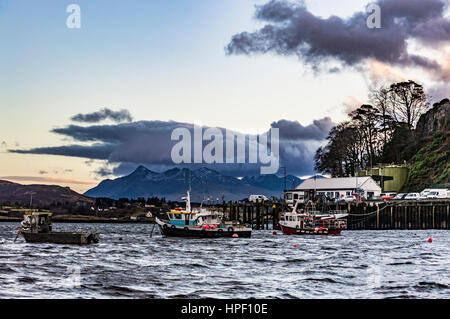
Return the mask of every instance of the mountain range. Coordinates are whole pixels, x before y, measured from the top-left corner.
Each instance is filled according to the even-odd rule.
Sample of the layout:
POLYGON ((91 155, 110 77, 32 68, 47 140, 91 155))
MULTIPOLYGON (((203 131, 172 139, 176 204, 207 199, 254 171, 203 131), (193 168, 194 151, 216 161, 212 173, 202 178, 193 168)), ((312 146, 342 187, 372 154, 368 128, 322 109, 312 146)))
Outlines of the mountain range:
MULTIPOLYGON (((185 194, 187 189, 191 188, 191 199, 198 202, 209 196, 213 200, 236 200, 240 200, 247 197, 252 194, 260 194, 269 197, 273 196, 278 197, 282 197, 284 186, 284 178, 273 175, 260 175, 237 178, 221 174, 217 171, 206 168, 200 168, 195 170, 191 170, 186 168, 174 168, 161 173, 154 172, 143 166, 139 166, 135 171, 128 175, 113 180, 109 179, 103 181, 97 186, 84 193, 85 196, 97 198, 102 197, 117 199, 121 198, 156 197, 163 197, 169 200, 180 200, 185 194)), ((290 189, 300 184, 303 180, 291 175, 286 175, 286 187, 290 189)))

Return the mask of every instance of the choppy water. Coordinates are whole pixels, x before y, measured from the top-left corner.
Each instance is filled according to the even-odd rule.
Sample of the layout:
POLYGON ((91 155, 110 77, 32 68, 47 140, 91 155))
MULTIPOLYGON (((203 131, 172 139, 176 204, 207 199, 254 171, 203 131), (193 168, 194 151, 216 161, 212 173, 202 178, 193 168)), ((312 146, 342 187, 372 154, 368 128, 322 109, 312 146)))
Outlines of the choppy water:
POLYGON ((53 229, 61 231, 101 231, 100 243, 87 247, 47 244, 26 244, 21 236, 13 243, 18 223, 1 223, 0 230, 0 298, 203 298, 207 297, 218 298, 450 298, 450 233, 446 231, 347 231, 338 237, 307 237, 272 235, 271 231, 254 231, 252 239, 216 239, 208 240, 163 238, 156 229, 152 239, 148 236, 153 225, 111 224, 55 224, 53 229), (426 242, 428 237, 433 237, 433 243, 426 242))

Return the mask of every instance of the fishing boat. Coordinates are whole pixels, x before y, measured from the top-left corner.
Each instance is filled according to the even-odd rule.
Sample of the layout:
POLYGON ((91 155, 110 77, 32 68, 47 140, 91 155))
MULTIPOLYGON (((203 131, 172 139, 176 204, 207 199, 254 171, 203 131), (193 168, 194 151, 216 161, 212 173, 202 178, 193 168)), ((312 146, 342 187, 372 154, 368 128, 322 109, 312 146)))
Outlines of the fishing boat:
POLYGON ((23 221, 21 223, 21 228, 20 232, 23 236, 26 242, 35 243, 45 243, 68 244, 84 245, 99 242, 99 233, 97 232, 92 233, 80 232, 52 232, 52 213, 39 213, 35 212, 35 213, 26 214, 23 221))
POLYGON ((285 213, 279 223, 283 234, 290 235, 340 235, 342 230, 346 229, 346 218, 348 215, 346 211, 334 211, 330 210, 325 212, 317 211, 313 209, 309 210, 307 205, 302 211, 298 212, 297 211, 298 202, 297 201, 292 211, 285 213))
POLYGON ((199 210, 192 210, 190 200, 190 191, 187 191, 187 196, 182 198, 186 201, 186 209, 177 208, 167 213, 165 218, 160 218, 156 217, 155 220, 164 236, 175 237, 213 238, 228 237, 242 237, 247 238, 251 237, 252 229, 238 223, 230 221, 224 221, 224 213, 217 211, 211 211, 206 209, 201 206, 199 210))

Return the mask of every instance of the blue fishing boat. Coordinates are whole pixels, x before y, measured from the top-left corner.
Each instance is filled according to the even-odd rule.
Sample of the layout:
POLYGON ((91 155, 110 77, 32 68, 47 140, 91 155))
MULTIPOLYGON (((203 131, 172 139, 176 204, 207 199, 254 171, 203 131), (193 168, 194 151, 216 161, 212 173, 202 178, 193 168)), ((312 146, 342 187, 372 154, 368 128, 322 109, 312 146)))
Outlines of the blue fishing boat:
POLYGON ((192 210, 190 200, 190 191, 187 191, 187 196, 182 198, 186 201, 186 207, 185 211, 180 208, 170 211, 166 214, 166 218, 156 218, 155 220, 164 236, 175 237, 213 238, 226 237, 244 237, 248 238, 251 237, 252 229, 233 221, 225 221, 223 212, 207 210, 201 206, 199 210, 192 210))

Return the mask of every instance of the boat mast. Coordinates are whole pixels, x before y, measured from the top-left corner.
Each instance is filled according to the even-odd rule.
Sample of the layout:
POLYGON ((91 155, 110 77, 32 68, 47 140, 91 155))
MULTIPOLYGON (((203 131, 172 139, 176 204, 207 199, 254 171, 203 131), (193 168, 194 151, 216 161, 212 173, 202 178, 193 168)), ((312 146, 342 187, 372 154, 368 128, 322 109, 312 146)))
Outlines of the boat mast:
POLYGON ((292 213, 296 213, 299 202, 299 200, 297 200, 292 211, 292 213))
POLYGON ((187 212, 191 212, 190 196, 190 190, 187 191, 186 202, 186 210, 187 212))

